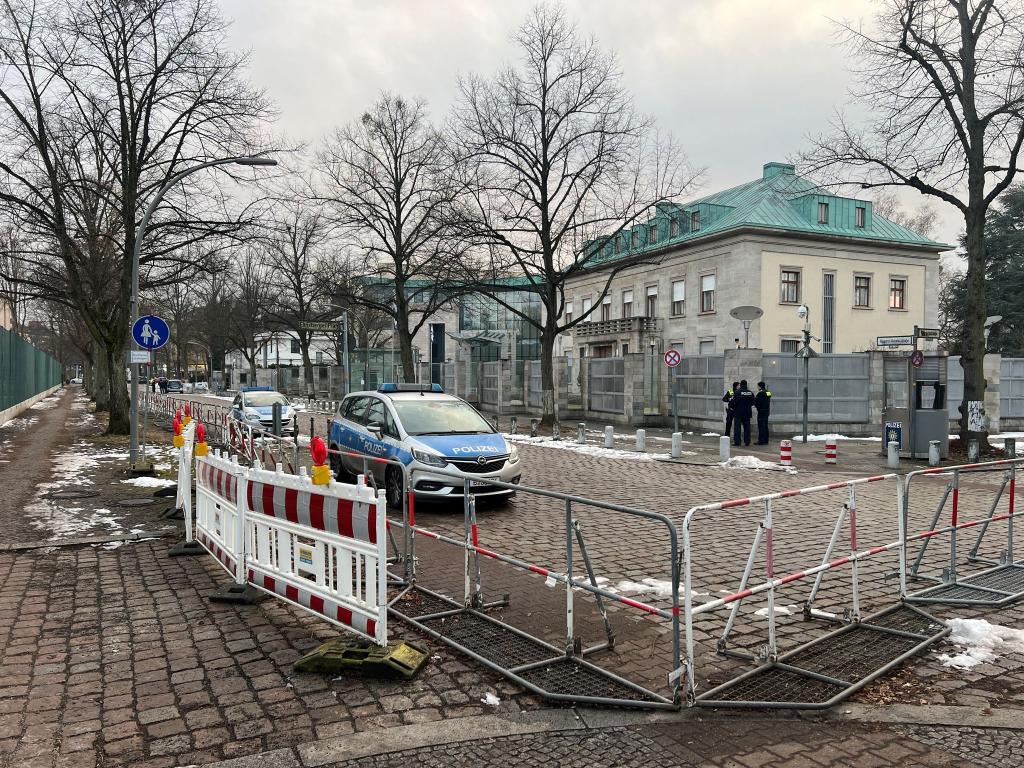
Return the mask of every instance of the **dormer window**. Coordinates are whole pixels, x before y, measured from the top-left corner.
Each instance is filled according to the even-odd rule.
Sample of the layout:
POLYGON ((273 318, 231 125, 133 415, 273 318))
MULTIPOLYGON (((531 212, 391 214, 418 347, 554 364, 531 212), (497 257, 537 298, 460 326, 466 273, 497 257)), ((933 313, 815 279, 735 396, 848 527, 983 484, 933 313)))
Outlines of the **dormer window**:
POLYGON ((648 244, 655 244, 658 239, 658 228, 656 223, 648 225, 648 244))
POLYGON ((858 228, 865 228, 866 224, 866 208, 862 206, 857 206, 855 209, 855 226, 858 228))
POLYGON ((829 204, 824 202, 818 202, 818 224, 828 224, 829 220, 829 204))
POLYGON ((639 230, 634 229, 631 234, 631 247, 634 249, 638 248, 640 244, 639 239, 639 230))
POLYGON ((700 230, 700 210, 690 212, 690 228, 691 232, 695 232, 700 230))
POLYGON ((676 238, 679 234, 679 222, 677 218, 674 217, 670 219, 669 234, 670 238, 676 238))

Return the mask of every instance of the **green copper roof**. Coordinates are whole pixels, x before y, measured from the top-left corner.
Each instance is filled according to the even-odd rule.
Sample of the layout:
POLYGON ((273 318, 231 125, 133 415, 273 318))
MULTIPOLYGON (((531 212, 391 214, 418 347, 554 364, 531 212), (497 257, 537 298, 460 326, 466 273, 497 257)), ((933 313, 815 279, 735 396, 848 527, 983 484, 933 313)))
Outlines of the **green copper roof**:
POLYGON ((683 244, 709 236, 749 227, 777 230, 781 234, 789 233, 816 234, 829 237, 846 237, 928 249, 937 252, 953 247, 932 240, 873 213, 871 202, 832 194, 795 173, 792 164, 767 163, 761 178, 681 205, 672 203, 660 204, 654 217, 619 234, 619 249, 616 253, 611 237, 594 242, 603 251, 592 259, 594 264, 618 259, 677 243, 683 244), (828 204, 828 223, 818 223, 819 203, 828 204), (650 242, 650 229, 657 226, 657 237, 650 242), (699 218, 699 227, 690 228, 695 218, 699 218))

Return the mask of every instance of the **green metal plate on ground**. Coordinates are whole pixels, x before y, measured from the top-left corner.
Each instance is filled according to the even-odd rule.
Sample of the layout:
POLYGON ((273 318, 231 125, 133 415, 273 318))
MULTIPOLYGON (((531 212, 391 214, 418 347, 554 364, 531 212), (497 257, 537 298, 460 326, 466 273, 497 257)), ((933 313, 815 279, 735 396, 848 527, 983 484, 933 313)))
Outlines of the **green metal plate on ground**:
POLYGON ((385 646, 379 646, 367 641, 339 638, 323 644, 295 662, 294 666, 297 671, 330 674, 353 674, 361 676, 412 679, 425 664, 429 656, 428 650, 406 641, 394 641, 385 646))

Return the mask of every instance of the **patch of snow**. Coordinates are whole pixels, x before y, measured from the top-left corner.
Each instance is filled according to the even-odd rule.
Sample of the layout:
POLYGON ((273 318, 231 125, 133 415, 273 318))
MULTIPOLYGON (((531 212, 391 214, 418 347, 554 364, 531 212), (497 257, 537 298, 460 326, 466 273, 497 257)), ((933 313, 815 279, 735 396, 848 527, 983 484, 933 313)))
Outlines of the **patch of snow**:
POLYGON ((955 655, 941 654, 938 657, 943 666, 966 670, 983 663, 993 662, 1001 655, 1012 653, 1024 654, 1024 631, 990 623, 983 619, 963 619, 955 618, 948 621, 952 631, 947 640, 963 648, 955 655))
POLYGON ((23 431, 34 424, 38 421, 38 416, 34 415, 32 415, 25 417, 19 417, 8 421, 2 425, 4 429, 9 429, 17 431, 23 431))
POLYGON ((796 474, 797 470, 762 460, 754 456, 746 455, 732 457, 724 462, 719 462, 718 466, 724 468, 735 468, 759 470, 782 471, 791 474, 796 474))
POLYGON ((716 432, 709 432, 705 433, 702 433, 701 437, 721 437, 721 434, 716 432))
POLYGON ((670 597, 672 593, 672 585, 671 581, 664 581, 648 577, 641 580, 641 582, 636 582, 628 580, 621 580, 616 586, 615 591, 630 594, 652 594, 658 597, 670 597))
POLYGON ((500 698, 493 693, 487 692, 481 700, 481 702, 489 706, 495 707, 499 706, 501 702, 500 698))
POLYGON ((52 395, 30 406, 30 410, 40 411, 54 409, 58 403, 58 398, 52 395))
MULTIPOLYGON (((877 442, 881 442, 882 437, 852 437, 834 433, 827 433, 823 434, 809 434, 807 438, 808 442, 824 442, 830 439, 834 439, 838 441, 854 441, 877 442)), ((802 435, 794 435, 792 441, 798 441, 802 440, 802 435)))
MULTIPOLYGON (((795 605, 788 607, 776 605, 773 613, 777 616, 786 616, 798 613, 802 610, 802 606, 798 605, 795 605)), ((753 612, 758 616, 765 617, 769 617, 769 609, 766 607, 753 612)))
MULTIPOLYGON (((556 441, 549 437, 531 437, 524 435, 504 434, 505 439, 511 443, 536 445, 547 448, 568 450, 599 458, 612 459, 625 459, 645 461, 670 458, 670 454, 666 453, 637 452, 632 450, 618 449, 609 449, 597 445, 576 443, 574 435, 568 436, 560 441, 556 441)), ((682 451, 683 455, 696 455, 695 452, 682 451)))
POLYGON ((124 479, 119 482, 143 488, 149 487, 154 488, 160 488, 173 486, 177 484, 177 481, 163 478, 143 476, 128 479, 124 479))

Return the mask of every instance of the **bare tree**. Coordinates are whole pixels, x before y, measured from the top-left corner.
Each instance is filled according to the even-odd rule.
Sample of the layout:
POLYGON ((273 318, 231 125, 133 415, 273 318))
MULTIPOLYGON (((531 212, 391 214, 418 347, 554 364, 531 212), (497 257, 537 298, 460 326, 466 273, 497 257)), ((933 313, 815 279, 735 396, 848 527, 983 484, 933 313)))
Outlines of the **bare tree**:
POLYGON ((232 270, 231 291, 231 307, 227 321, 227 338, 232 348, 239 350, 248 364, 251 382, 256 382, 258 354, 266 344, 268 337, 259 333, 263 328, 261 324, 263 312, 269 303, 272 292, 271 273, 258 249, 248 248, 236 259, 232 270))
MULTIPOLYGON (((544 420, 549 420, 554 412, 553 349, 556 336, 587 317, 584 313, 569 322, 563 317, 565 281, 594 264, 599 250, 589 244, 630 224, 658 203, 683 193, 695 178, 671 140, 662 140, 649 119, 637 113, 622 81, 615 57, 602 51, 593 39, 583 39, 559 7, 541 6, 533 10, 514 38, 521 54, 520 66, 506 66, 490 81, 474 75, 460 82, 461 97, 453 117, 473 194, 469 214, 473 236, 490 257, 490 277, 518 277, 518 282, 502 281, 493 296, 517 316, 540 329, 544 420), (544 313, 538 317, 501 298, 508 291, 525 290, 539 295, 544 313)), ((623 265, 609 268, 602 296, 623 265)))
POLYGON ((873 213, 919 234, 930 238, 935 236, 938 222, 938 213, 932 205, 925 203, 912 210, 908 210, 902 203, 894 191, 888 189, 884 189, 871 196, 873 213))
POLYGON ((333 132, 317 155, 316 167, 321 196, 339 226, 353 239, 350 249, 357 258, 365 260, 363 290, 350 293, 347 298, 393 318, 400 348, 404 376, 411 381, 415 377, 412 339, 428 319, 450 299, 456 283, 464 283, 463 246, 454 227, 454 207, 460 191, 446 137, 429 122, 425 102, 385 93, 359 120, 333 132))
POLYGON ((842 27, 859 81, 852 94, 871 110, 865 127, 855 127, 840 117, 831 136, 819 138, 806 159, 815 169, 852 175, 866 187, 908 187, 955 207, 964 216, 967 259, 966 302, 960 350, 965 382, 961 413, 960 437, 987 440, 987 429, 971 429, 968 420, 968 402, 983 402, 986 384, 983 368, 986 307, 984 226, 988 209, 1021 170, 1021 149, 1024 144, 1024 10, 1018 0, 886 0, 872 28, 842 27))
POLYGON ((302 358, 308 397, 314 395, 314 382, 310 347, 315 333, 303 327, 304 322, 332 319, 337 313, 331 301, 342 278, 342 267, 334 249, 328 247, 329 223, 321 211, 300 203, 280 203, 272 231, 265 239, 265 260, 278 282, 265 318, 266 325, 288 329, 298 341, 302 358))
MULTIPOLYGON (((256 125, 270 114, 265 98, 244 81, 245 57, 224 51, 224 24, 208 0, 79 0, 1 0, 0 13, 0 201, 14 221, 46 247, 36 249, 50 257, 33 265, 33 288, 76 308, 102 354, 102 368, 109 378, 109 433, 128 432, 125 354, 128 344, 131 259, 141 212, 150 195, 181 169, 214 158, 251 153, 256 125)), ((154 218, 143 249, 143 285, 174 282, 193 272, 179 260, 184 245, 237 232, 249 221, 206 176, 195 175, 175 186, 154 218)))

